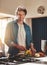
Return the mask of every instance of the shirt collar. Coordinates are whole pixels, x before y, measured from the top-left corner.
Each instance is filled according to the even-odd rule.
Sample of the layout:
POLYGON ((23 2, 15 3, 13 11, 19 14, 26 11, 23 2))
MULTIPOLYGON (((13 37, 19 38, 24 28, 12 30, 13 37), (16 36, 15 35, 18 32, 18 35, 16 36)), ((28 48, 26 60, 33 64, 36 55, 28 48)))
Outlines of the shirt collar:
MULTIPOLYGON (((18 20, 19 19, 17 19, 13 22, 17 24, 18 20)), ((25 24, 24 21, 23 24, 25 24)))

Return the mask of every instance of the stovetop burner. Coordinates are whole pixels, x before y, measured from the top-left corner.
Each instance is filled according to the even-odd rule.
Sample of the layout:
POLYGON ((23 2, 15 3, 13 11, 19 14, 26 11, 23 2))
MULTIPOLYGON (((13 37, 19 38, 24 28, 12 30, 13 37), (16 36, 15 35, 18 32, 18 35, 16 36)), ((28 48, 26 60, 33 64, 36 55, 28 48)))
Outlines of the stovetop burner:
POLYGON ((12 61, 14 60, 12 59, 10 59, 6 57, 1 57, 0 60, 0 65, 15 65, 17 63, 12 61))
POLYGON ((0 65, 16 65, 16 63, 14 62, 6 62, 2 61, 1 63, 0 61, 0 65))

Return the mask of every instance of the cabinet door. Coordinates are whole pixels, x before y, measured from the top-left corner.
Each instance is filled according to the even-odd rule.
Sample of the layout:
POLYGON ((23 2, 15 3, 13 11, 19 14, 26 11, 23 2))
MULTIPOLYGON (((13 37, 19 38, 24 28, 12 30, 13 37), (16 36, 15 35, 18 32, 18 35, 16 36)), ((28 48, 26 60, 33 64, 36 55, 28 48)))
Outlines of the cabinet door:
POLYGON ((43 17, 39 18, 33 18, 32 21, 32 30, 33 42, 35 46, 35 47, 37 50, 38 51, 42 50, 41 49, 41 40, 47 40, 47 17, 43 17))

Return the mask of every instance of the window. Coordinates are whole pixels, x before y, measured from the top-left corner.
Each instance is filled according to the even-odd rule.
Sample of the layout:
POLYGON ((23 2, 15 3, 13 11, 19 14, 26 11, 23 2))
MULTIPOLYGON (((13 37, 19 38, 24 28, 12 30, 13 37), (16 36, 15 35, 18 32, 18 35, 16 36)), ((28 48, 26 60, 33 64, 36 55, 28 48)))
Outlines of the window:
MULTIPOLYGON (((9 22, 13 20, 13 18, 3 18, 5 19, 0 19, 0 38, 2 41, 4 43, 4 38, 6 26, 9 22)), ((5 52, 7 52, 8 48, 5 44, 3 45, 5 45, 5 52)))

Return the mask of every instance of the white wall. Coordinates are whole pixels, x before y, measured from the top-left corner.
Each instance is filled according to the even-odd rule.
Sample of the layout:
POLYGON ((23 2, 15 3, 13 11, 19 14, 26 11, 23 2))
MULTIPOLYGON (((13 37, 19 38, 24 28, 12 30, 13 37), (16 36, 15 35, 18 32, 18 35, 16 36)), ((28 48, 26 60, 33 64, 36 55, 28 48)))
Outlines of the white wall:
POLYGON ((1 0, 0 5, 1 3, 0 12, 3 12, 9 14, 13 14, 14 16, 14 12, 17 7, 17 6, 22 5, 20 6, 25 6, 26 7, 28 11, 27 18, 36 17, 47 16, 47 0, 1 0), (37 9, 40 5, 41 7, 41 5, 45 7, 45 13, 42 15, 38 14, 37 11, 37 9))

